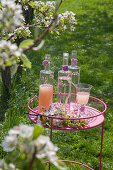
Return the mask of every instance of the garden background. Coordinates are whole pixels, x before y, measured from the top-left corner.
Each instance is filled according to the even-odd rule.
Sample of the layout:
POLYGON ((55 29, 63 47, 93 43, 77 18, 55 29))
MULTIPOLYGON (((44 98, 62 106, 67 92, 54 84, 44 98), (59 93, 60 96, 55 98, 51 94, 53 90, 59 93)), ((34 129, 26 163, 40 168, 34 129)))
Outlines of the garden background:
MULTIPOLYGON (((113 101, 113 0, 66 0, 61 6, 59 13, 67 10, 72 11, 76 13, 76 17, 78 24, 74 32, 66 31, 59 35, 55 34, 48 34, 44 47, 38 52, 29 51, 27 54, 32 64, 32 69, 23 69, 22 76, 16 74, 13 80, 14 81, 11 93, 10 99, 6 99, 6 97, 1 81, 0 84, 1 97, 0 106, 0 143, 4 137, 7 133, 9 129, 15 125, 22 123, 32 124, 25 112, 28 112, 27 106, 27 102, 33 97, 38 95, 39 85, 39 74, 43 67, 42 62, 45 56, 45 54, 50 53, 51 55, 51 68, 54 72, 55 76, 54 88, 54 92, 58 91, 57 90, 57 82, 58 72, 62 67, 62 58, 63 52, 69 52, 70 55, 72 50, 77 50, 78 56, 78 64, 81 70, 80 77, 80 83, 88 83, 93 85, 91 92, 91 96, 96 97, 104 101, 107 105, 107 110, 105 114, 104 137, 103 145, 102 162, 102 170, 109 170, 113 169, 113 101)), ((87 130, 85 131, 75 132, 53 131, 53 143, 59 147, 58 155, 60 159, 72 160, 86 164, 96 170, 99 169, 100 143, 101 126, 94 129, 87 130)), ((86 169, 73 165, 68 165, 70 169, 86 169)), ((0 147, 0 158, 4 157, 6 153, 3 152, 2 147, 0 147)), ((46 134, 49 135, 49 130, 45 130, 46 134)))

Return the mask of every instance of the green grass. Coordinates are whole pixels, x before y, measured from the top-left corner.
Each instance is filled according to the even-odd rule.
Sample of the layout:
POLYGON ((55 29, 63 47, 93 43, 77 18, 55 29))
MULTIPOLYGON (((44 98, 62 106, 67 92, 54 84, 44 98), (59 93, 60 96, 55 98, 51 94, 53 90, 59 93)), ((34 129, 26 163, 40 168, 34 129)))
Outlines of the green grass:
MULTIPOLYGON (((15 125, 22 123, 31 123, 27 116, 24 112, 28 112, 27 106, 27 102, 34 96, 38 95, 39 79, 39 73, 42 68, 43 70, 42 62, 46 53, 50 53, 52 57, 51 60, 51 68, 55 73, 54 91, 57 92, 57 76, 58 70, 62 68, 62 56, 63 52, 67 52, 71 53, 71 50, 76 49, 78 53, 78 64, 81 69, 81 76, 80 81, 86 83, 92 84, 93 86, 91 93, 92 96, 99 98, 104 101, 107 105, 107 110, 105 116, 104 135, 102 161, 102 170, 109 170, 113 169, 113 122, 113 56, 113 2, 110 0, 65 0, 65 2, 63 3, 59 12, 63 12, 66 10, 70 10, 76 13, 76 17, 78 24, 74 32, 67 31, 59 35, 48 35, 46 38, 46 42, 44 48, 37 53, 32 51, 28 52, 28 56, 32 63, 32 69, 23 70, 21 79, 19 76, 15 76, 14 83, 9 101, 6 102, 2 95, 2 117, 0 123, 0 133, 1 131, 0 143, 3 139, 4 135, 6 135, 8 130, 15 125)), ((101 126, 97 127, 97 128, 84 131, 77 132, 73 132, 53 131, 53 141, 59 148, 58 155, 60 159, 64 159, 71 160, 83 163, 97 170, 99 169, 100 138, 101 132, 101 126)), ((73 164, 67 164, 70 170, 81 169, 87 169, 73 164)), ((0 156, 2 159, 5 155, 1 148, 0 156)), ((0 89, 3 91, 3 88, 0 89)))

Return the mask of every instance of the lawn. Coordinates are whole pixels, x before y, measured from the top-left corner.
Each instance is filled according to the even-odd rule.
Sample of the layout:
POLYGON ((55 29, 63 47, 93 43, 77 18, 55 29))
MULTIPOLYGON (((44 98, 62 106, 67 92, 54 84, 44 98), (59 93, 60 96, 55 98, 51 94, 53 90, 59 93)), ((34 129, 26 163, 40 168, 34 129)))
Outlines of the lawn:
MULTIPOLYGON (((32 69, 23 69, 22 76, 16 74, 13 80, 14 81, 11 93, 10 99, 6 100, 2 86, 1 87, 1 108, 0 131, 0 142, 2 141, 4 136, 7 134, 8 130, 15 125, 22 123, 32 124, 25 112, 28 112, 27 103, 31 98, 38 95, 39 83, 39 74, 41 69, 43 69, 42 62, 46 53, 51 53, 51 68, 55 74, 54 88, 54 92, 57 92, 57 84, 58 72, 62 67, 62 56, 63 52, 68 52, 71 54, 72 49, 76 49, 78 53, 78 64, 81 70, 80 77, 80 82, 84 83, 88 83, 94 86, 91 91, 91 96, 97 97, 104 101, 107 105, 107 110, 105 114, 104 137, 103 143, 102 164, 102 170, 109 170, 113 169, 113 101, 113 1, 109 0, 65 0, 60 9, 59 13, 67 10, 70 11, 70 10, 76 13, 76 18, 78 23, 74 32, 66 31, 57 36, 56 34, 50 35, 50 34, 46 37, 46 41, 44 47, 38 53, 30 51, 26 54, 30 57, 29 58, 32 63, 32 69)), ((101 126, 89 130, 76 132, 76 131, 71 132, 57 131, 53 131, 53 141, 59 148, 58 155, 60 159, 64 159, 71 160, 83 163, 91 167, 96 170, 100 169, 99 168, 100 138, 101 130, 101 126)), ((68 165, 70 170, 81 169, 87 169, 71 164, 68 165)), ((0 157, 3 158, 5 154, 0 146, 0 157)), ((44 132, 49 136, 49 129, 44 132)), ((70 64, 70 58, 69 61, 70 64)))

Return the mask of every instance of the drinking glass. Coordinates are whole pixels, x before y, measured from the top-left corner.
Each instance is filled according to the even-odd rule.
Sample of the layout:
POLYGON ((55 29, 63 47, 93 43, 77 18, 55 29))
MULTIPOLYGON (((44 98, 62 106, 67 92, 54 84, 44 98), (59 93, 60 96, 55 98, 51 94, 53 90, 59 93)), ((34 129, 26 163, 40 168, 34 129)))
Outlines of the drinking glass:
POLYGON ((92 85, 83 83, 80 83, 76 85, 76 101, 78 105, 78 114, 79 116, 83 116, 84 115, 85 117, 85 106, 88 102, 89 101, 90 91, 92 87, 92 85))

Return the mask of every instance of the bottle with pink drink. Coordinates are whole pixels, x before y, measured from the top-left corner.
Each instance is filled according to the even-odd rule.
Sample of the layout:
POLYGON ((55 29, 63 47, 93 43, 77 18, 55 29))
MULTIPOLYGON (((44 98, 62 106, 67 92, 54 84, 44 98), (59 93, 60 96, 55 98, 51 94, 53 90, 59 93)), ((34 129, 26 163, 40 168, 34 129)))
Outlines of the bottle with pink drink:
POLYGON ((69 112, 69 100, 71 89, 72 73, 72 72, 68 70, 68 60, 69 54, 67 53, 63 53, 63 62, 62 71, 61 69, 58 73, 58 92, 57 99, 57 103, 62 106, 63 104, 65 108, 66 111, 67 109, 69 112), (68 106, 68 110, 67 108, 68 106))
POLYGON ((75 88, 78 83, 79 85, 80 79, 80 68, 81 67, 77 66, 77 51, 75 50, 72 51, 71 60, 71 65, 69 66, 69 70, 72 71, 72 80, 71 89, 70 104, 70 110, 73 110, 71 111, 75 110, 76 111, 77 110, 76 101, 76 88, 75 88))
POLYGON ((43 66, 44 64, 45 69, 40 71, 40 78, 39 93, 39 113, 44 112, 46 112, 49 108, 51 111, 52 107, 53 91, 53 86, 54 76, 54 72, 50 70, 50 55, 48 54, 46 54, 45 59, 43 62, 43 66))

